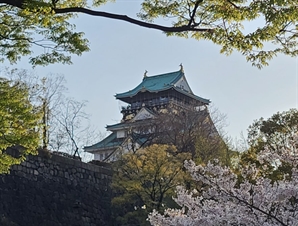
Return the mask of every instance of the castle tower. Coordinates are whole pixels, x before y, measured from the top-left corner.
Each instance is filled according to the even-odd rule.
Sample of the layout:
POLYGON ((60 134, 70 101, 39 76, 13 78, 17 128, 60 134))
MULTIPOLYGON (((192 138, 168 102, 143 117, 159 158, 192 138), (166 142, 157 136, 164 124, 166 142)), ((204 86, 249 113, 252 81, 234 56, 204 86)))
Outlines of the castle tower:
POLYGON ((115 98, 127 104, 121 111, 122 115, 122 119, 120 123, 112 125, 109 125, 105 128, 112 133, 101 141, 93 145, 84 147, 84 151, 94 154, 94 160, 107 161, 116 161, 118 155, 127 151, 141 147, 148 139, 149 134, 155 133, 152 131, 140 131, 141 127, 146 124, 150 124, 151 120, 157 117, 161 113, 166 112, 169 108, 174 109, 189 109, 195 107, 197 111, 206 111, 210 101, 194 94, 191 89, 186 79, 182 66, 181 64, 181 69, 178 71, 152 76, 147 76, 147 70, 145 73, 143 79, 140 84, 133 89, 123 93, 116 94, 115 98))

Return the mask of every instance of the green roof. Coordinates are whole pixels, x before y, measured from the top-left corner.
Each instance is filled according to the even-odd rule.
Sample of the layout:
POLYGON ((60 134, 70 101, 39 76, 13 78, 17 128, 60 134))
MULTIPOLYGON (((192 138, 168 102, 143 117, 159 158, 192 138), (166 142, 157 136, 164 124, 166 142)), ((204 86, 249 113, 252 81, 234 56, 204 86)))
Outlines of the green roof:
POLYGON ((90 151, 94 150, 95 149, 101 149, 117 147, 121 145, 123 141, 123 137, 122 139, 117 138, 117 133, 111 133, 110 135, 101 141, 93 145, 84 147, 84 150, 87 151, 89 150, 87 149, 91 149, 90 151))
MULTIPOLYGON (((127 129, 135 127, 144 125, 144 124, 143 120, 139 120, 141 121, 126 122, 122 122, 115 124, 111 125, 107 125, 106 128, 108 130, 112 131, 122 129, 127 129)), ((149 122, 148 120, 147 122, 149 122)))
POLYGON ((202 98, 191 93, 185 91, 179 88, 174 86, 174 85, 178 80, 184 76, 184 75, 183 71, 179 70, 179 71, 163 74, 147 77, 146 75, 143 80, 138 86, 131 90, 130 91, 118 94, 115 95, 116 99, 120 99, 130 97, 132 97, 136 95, 140 92, 148 91, 149 92, 158 92, 167 90, 173 88, 177 91, 183 94, 198 100, 202 102, 207 104, 211 102, 207 99, 202 98))
MULTIPOLYGON (((84 147, 84 150, 91 153, 98 150, 103 149, 117 148, 121 146, 127 137, 123 138, 117 138, 117 134, 118 133, 114 132, 107 137, 101 141, 93 145, 84 147)), ((131 136, 134 141, 135 142, 136 142, 140 145, 142 145, 147 142, 148 138, 148 136, 147 134, 143 135, 142 133, 142 135, 134 133, 131 136)))
POLYGON ((112 129, 113 130, 122 129, 126 127, 126 124, 122 122, 119 123, 111 125, 107 125, 106 128, 108 130, 112 129))
POLYGON ((177 81, 183 76, 183 72, 181 71, 175 71, 177 72, 172 72, 170 73, 153 76, 148 77, 144 77, 143 81, 136 87, 134 89, 124 93, 116 94, 116 99, 121 98, 133 96, 137 94, 137 93, 141 91, 146 90, 150 92, 155 92, 159 91, 166 90, 173 87, 173 84, 177 81))

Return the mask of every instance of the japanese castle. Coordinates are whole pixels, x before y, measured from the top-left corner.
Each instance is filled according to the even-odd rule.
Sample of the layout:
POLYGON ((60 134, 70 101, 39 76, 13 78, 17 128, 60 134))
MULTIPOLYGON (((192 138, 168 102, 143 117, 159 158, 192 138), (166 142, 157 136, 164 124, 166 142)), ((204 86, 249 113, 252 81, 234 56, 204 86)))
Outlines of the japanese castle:
MULTIPOLYGON (((140 133, 138 128, 142 125, 147 124, 153 119, 170 107, 188 108, 195 105, 198 111, 206 110, 210 101, 194 94, 191 89, 186 79, 182 65, 180 65, 181 69, 178 71, 151 76, 147 76, 147 70, 145 73, 143 79, 140 84, 133 89, 126 92, 117 94, 115 95, 116 99, 124 102, 128 105, 122 108, 121 112, 123 116, 121 122, 113 125, 107 125, 106 129, 112 133, 101 141, 93 145, 84 147, 84 151, 94 154, 94 160, 98 160, 108 162, 116 161, 120 155, 129 151, 130 149, 142 147, 146 142, 146 135, 140 133)), ((149 133, 154 133, 154 131, 150 131, 149 133)))

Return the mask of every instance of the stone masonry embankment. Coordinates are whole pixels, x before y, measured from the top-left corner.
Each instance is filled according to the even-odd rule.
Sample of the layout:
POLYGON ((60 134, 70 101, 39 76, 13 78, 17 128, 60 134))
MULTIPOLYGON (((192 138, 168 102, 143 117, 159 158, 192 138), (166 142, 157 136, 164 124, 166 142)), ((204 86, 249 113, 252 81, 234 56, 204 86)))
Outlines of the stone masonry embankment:
POLYGON ((24 226, 97 226, 106 225, 109 219, 110 191, 109 184, 111 177, 111 170, 107 167, 90 164, 61 156, 48 153, 44 153, 36 156, 29 156, 26 161, 20 165, 16 165, 12 167, 10 174, 0 176, 0 221, 12 223, 9 225, 24 226))

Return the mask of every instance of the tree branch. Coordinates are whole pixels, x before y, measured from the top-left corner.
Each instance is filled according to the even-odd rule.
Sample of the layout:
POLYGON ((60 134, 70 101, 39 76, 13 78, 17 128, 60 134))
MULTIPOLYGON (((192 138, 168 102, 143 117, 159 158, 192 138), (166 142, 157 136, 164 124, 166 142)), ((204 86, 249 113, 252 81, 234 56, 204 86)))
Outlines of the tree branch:
POLYGON ((231 4, 234 8, 239 9, 240 7, 235 4, 230 0, 227 0, 228 3, 231 4))
MULTIPOLYGON (((197 28, 196 25, 191 25, 191 23, 193 19, 193 16, 190 20, 190 24, 176 27, 172 27, 164 26, 156 24, 149 23, 142 21, 134 19, 125 15, 122 15, 105 12, 100 11, 96 11, 81 7, 72 7, 68 8, 54 8, 53 10, 56 14, 77 13, 81 13, 93 16, 102 17, 118 20, 125 21, 142 27, 154 29, 159 30, 166 32, 180 32, 191 31, 204 32, 208 32, 212 31, 212 29, 206 28, 197 28)), ((24 0, 0 0, 0 4, 5 4, 16 7, 20 9, 24 9, 24 0)), ((200 2, 201 1, 198 1, 194 10, 193 13, 195 13, 197 7, 200 2)))
POLYGON ((268 217, 273 219, 279 223, 283 226, 287 226, 282 220, 277 217, 279 216, 272 215, 269 210, 269 212, 266 212, 266 210, 260 208, 252 204, 251 204, 244 199, 242 199, 236 195, 231 191, 227 190, 226 188, 222 187, 219 185, 214 181, 210 179, 209 178, 209 177, 204 175, 203 173, 197 172, 200 175, 211 185, 216 187, 218 190, 219 191, 225 193, 226 195, 236 199, 237 200, 241 203, 250 208, 260 212, 268 217))
POLYGON ((70 7, 72 8, 54 9, 54 10, 57 14, 72 13, 81 13, 90 15, 95 16, 108 18, 112 19, 125 21, 143 27, 159 30, 166 32, 179 32, 190 31, 207 32, 212 31, 212 29, 204 28, 197 28, 194 26, 186 25, 175 27, 169 27, 156 24, 149 23, 142 21, 134 19, 125 15, 114 14, 100 11, 96 11, 84 8, 78 7, 70 7))
POLYGON ((197 1, 196 2, 194 8, 192 12, 192 14, 189 21, 188 26, 191 26, 192 23, 195 24, 195 18, 194 20, 196 13, 197 9, 200 3, 202 3, 203 0, 199 0, 197 1))
POLYGON ((23 6, 24 0, 0 0, 0 5, 1 3, 6 4, 12 6, 14 6, 18 8, 23 9, 23 6))

